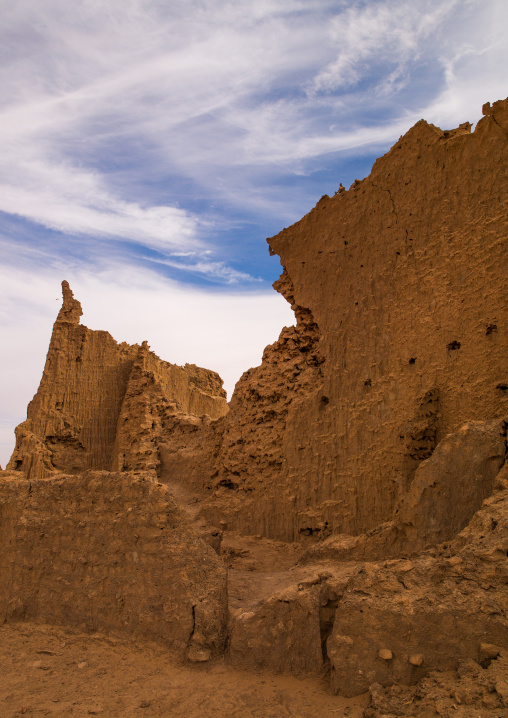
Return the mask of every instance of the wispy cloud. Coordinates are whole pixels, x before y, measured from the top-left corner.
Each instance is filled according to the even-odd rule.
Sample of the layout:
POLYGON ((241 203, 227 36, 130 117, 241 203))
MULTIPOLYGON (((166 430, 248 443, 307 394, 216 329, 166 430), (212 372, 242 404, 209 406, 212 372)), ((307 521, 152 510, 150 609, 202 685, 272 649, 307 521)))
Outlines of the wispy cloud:
POLYGON ((330 42, 338 49, 335 59, 316 75, 310 86, 311 95, 322 92, 331 92, 343 88, 352 88, 364 79, 374 87, 377 95, 389 91, 400 91, 409 80, 411 63, 419 59, 425 51, 432 33, 438 33, 459 5, 461 0, 447 0, 438 4, 431 2, 419 7, 404 0, 396 0, 390 3, 382 2, 367 4, 354 3, 332 19, 329 29, 330 42), (380 76, 379 69, 386 70, 380 76), (373 73, 376 66, 378 71, 373 73))
MULTIPOLYGON (((238 184, 251 188, 240 197, 247 210, 260 213, 262 188, 284 173, 302 171, 302 164, 329 153, 387 143, 429 108, 438 108, 456 85, 465 84, 458 57, 465 52, 488 63, 488 54, 499 55, 500 26, 490 28, 489 50, 484 44, 489 20, 507 18, 500 0, 488 0, 480 6, 466 0, 431 1, 421 6, 408 0, 340 3, 264 2, 162 4, 147 0, 77 4, 54 0, 43 4, 27 0, 11 5, 4 13, 6 63, 0 75, 5 100, 0 113, 0 129, 7 149, 0 166, 0 208, 63 232, 132 240, 156 249, 196 247, 207 237, 195 212, 181 206, 183 198, 175 199, 177 176, 186 177, 207 200, 229 202, 238 184), (420 94, 413 84, 418 65, 425 61, 435 76, 435 91, 420 94), (149 201, 155 184, 161 201, 149 201), (169 176, 167 198, 161 187, 169 176)), ((468 96, 484 87, 476 72, 468 96)), ((499 87, 499 74, 489 82, 499 87)))

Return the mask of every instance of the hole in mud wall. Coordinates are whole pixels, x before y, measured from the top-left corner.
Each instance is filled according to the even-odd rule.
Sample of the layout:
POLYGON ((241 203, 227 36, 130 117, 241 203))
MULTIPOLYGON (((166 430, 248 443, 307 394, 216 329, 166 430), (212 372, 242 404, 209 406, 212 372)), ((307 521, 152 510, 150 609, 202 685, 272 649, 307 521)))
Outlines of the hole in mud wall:
POLYGON ((231 490, 235 490, 238 488, 238 484, 229 479, 223 479, 217 483, 219 484, 217 485, 231 490))
POLYGON ((447 349, 448 351, 452 351, 460 349, 461 345, 461 343, 455 340, 454 340, 447 345, 447 349))
POLYGON ((499 383, 495 388, 501 391, 504 392, 508 391, 508 384, 504 383, 499 383))
POLYGON ((414 365, 416 362, 416 357, 413 357, 409 359, 409 363, 410 365, 414 365))
POLYGON ((406 479, 406 491, 413 479, 417 466, 424 460, 431 456, 438 441, 439 393, 439 389, 435 387, 424 394, 417 403, 412 420, 404 426, 404 430, 399 436, 405 442, 403 467, 406 479))
POLYGON ((23 460, 16 460, 15 463, 15 470, 21 470, 23 462, 23 460))
POLYGON ((338 602, 338 597, 327 601, 325 605, 320 607, 319 617, 320 623, 321 649, 322 651, 323 663, 328 666, 330 662, 327 651, 327 641, 333 629, 338 602))
POLYGON ((495 324, 488 324, 486 328, 486 332, 485 332, 487 336, 493 334, 493 333, 497 333, 498 329, 497 325, 495 324))
POLYGON ((311 527, 304 527, 299 529, 299 533, 302 535, 306 536, 310 536, 318 534, 320 531, 320 529, 315 529, 311 527))
POLYGON ((327 535, 328 521, 327 521, 322 524, 318 526, 312 527, 303 527, 299 529, 300 535, 305 536, 311 536, 315 538, 320 537, 320 534, 327 535))
POLYGON ((372 386, 372 382, 370 378, 369 378, 364 381, 364 386, 366 387, 370 387, 372 386))
POLYGON ((328 396, 321 396, 320 401, 320 403, 323 405, 328 405, 330 400, 328 396))

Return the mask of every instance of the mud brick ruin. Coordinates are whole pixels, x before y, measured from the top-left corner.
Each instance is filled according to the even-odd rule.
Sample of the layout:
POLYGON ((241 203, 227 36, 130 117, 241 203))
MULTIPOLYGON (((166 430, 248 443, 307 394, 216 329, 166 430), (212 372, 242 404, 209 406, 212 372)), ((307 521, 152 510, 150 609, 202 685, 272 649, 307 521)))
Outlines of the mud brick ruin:
POLYGON ((508 709, 508 305, 507 288, 508 184, 508 100, 487 104, 473 133, 469 122, 447 132, 421 120, 375 163, 369 177, 324 198, 300 221, 269 240, 270 253, 279 255, 284 271, 274 286, 295 310, 296 326, 283 329, 277 342, 265 349, 261 365, 243 373, 228 406, 219 375, 193 365, 175 366, 159 359, 146 345, 117 344, 106 331, 93 331, 80 324, 81 306, 63 281, 63 305, 57 317, 39 390, 28 408, 27 420, 16 429, 17 444, 6 471, 0 473, 0 615, 4 621, 34 621, 148 637, 161 642, 185 660, 206 662, 224 654, 234 665, 325 676, 331 691, 350 696, 371 691, 371 704, 364 716, 398 715, 407 689, 425 694, 429 675, 458 670, 456 681, 470 680, 495 712, 508 709))

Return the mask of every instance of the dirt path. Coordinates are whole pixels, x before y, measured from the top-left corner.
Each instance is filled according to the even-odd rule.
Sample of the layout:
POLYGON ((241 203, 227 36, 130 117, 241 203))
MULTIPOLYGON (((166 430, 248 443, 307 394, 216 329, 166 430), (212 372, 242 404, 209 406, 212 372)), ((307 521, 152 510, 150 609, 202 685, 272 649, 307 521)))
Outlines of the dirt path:
POLYGON ((249 673, 231 668, 222 661, 209 665, 180 665, 160 646, 97 635, 88 635, 60 628, 23 623, 0 626, 0 718, 13 718, 19 716, 97 716, 117 718, 298 718, 360 718, 366 703, 366 698, 347 699, 330 695, 318 680, 305 680, 259 672, 249 673))
MULTIPOLYGON (((298 561, 304 551, 304 545, 296 543, 286 543, 254 536, 245 536, 235 532, 223 531, 221 535, 219 553, 229 570, 228 581, 228 596, 231 610, 249 610, 274 593, 293 583, 297 582, 309 574, 309 569, 296 566, 298 561)), ((183 511, 199 534, 210 528, 204 519, 197 518, 202 500, 198 493, 191 492, 183 485, 176 482, 165 481, 179 507, 183 511)))

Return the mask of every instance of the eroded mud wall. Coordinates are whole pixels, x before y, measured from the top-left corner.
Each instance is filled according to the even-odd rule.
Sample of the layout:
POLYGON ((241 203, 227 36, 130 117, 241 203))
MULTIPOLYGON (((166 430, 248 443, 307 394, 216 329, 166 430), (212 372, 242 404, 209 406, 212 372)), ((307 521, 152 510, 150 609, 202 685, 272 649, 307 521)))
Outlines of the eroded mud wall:
POLYGON ((148 478, 125 473, 87 472, 78 476, 65 475, 28 482, 3 471, 0 480, 0 620, 28 620, 76 626, 88 631, 111 630, 148 637, 168 644, 173 650, 194 660, 205 660, 213 654, 222 652, 226 635, 227 609, 226 569, 216 553, 195 534, 181 514, 167 488, 148 478))
POLYGON ((159 474, 160 458, 160 446, 172 433, 175 427, 187 417, 208 417, 215 420, 227 413, 228 409, 226 395, 220 378, 215 372, 192 365, 177 366, 161 360, 144 344, 139 348, 130 373, 118 421, 118 426, 112 454, 112 470, 152 470, 159 474))
POLYGON ((21 471, 28 478, 37 478, 50 475, 56 471, 75 473, 88 469, 108 469, 121 405, 137 349, 126 344, 118 344, 106 331, 93 331, 80 324, 81 304, 74 298, 67 282, 63 282, 64 302, 54 326, 46 361, 39 389, 27 408, 27 420, 16 428, 16 446, 7 468, 21 471))
POLYGON ((189 413, 208 414, 214 419, 227 413, 226 395, 220 377, 214 372, 193 365, 177 366, 159 359, 146 345, 118 344, 108 332, 91 330, 80 324, 81 304, 74 298, 67 282, 62 282, 64 303, 54 326, 42 379, 37 393, 28 406, 27 420, 16 428, 16 446, 8 466, 30 479, 46 477, 58 472, 77 474, 88 469, 118 469, 157 470, 159 463, 159 444, 168 416, 189 413))
POLYGON ((417 465, 430 456, 439 441, 466 421, 501 419, 507 412, 508 389, 507 340, 508 319, 506 294, 508 215, 508 102, 488 106, 473 134, 468 123, 448 133, 421 120, 376 164, 369 177, 330 198, 325 196, 303 220, 269 240, 271 252, 279 255, 285 271, 276 286, 296 309, 297 329, 284 330, 278 343, 266 349, 262 366, 245 374, 237 386, 226 423, 223 445, 210 486, 215 492, 204 512, 214 522, 221 518, 232 528, 279 538, 322 537, 332 532, 361 533, 388 519, 411 485, 417 465))

